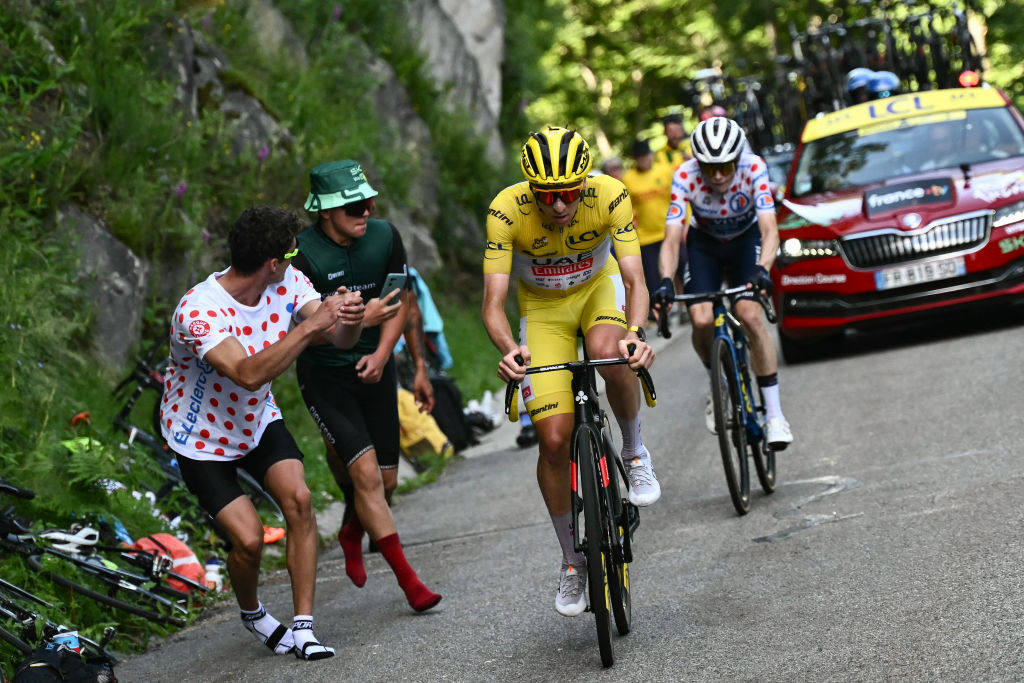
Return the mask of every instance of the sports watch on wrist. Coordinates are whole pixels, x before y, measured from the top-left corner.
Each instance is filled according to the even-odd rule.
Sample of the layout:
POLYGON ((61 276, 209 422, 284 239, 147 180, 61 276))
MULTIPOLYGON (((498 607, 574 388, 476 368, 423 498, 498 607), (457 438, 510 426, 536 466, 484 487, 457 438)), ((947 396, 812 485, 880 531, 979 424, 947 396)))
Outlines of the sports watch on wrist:
POLYGON ((634 325, 628 327, 628 331, 635 333, 640 340, 646 343, 646 336, 644 328, 634 325))

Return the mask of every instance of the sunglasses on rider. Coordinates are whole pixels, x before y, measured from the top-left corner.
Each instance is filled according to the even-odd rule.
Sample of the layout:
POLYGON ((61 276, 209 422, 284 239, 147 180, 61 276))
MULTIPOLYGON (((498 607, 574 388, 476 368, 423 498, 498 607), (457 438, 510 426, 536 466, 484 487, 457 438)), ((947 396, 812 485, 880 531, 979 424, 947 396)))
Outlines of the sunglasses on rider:
POLYGON ((288 252, 283 255, 282 260, 288 260, 293 258, 298 255, 299 251, 298 245, 292 251, 288 252))
POLYGON ((557 199, 561 199, 562 202, 567 205, 578 200, 582 193, 582 186, 574 189, 558 190, 540 190, 535 188, 531 188, 535 198, 538 203, 549 206, 554 204, 557 199))
POLYGON ((359 201, 346 204, 340 207, 348 217, 361 217, 368 211, 372 211, 374 204, 372 198, 367 198, 359 201))
POLYGON ((717 173, 723 175, 729 175, 735 171, 736 167, 736 162, 727 162, 725 163, 699 163, 700 170, 703 174, 710 175, 717 173))

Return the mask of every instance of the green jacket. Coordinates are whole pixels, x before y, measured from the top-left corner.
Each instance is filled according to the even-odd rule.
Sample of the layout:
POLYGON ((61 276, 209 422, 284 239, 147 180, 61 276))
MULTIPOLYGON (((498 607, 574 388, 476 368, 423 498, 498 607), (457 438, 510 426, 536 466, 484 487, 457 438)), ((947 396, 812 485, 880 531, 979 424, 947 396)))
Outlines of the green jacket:
MULTIPOLYGON (((400 235, 395 227, 386 220, 368 219, 366 234, 347 246, 341 246, 331 240, 316 223, 298 235, 299 254, 290 263, 305 274, 323 299, 336 292, 341 285, 352 291, 361 291, 364 303, 378 296, 387 274, 395 272, 407 272, 406 255, 400 235)), ((302 352, 299 360, 319 365, 336 366, 354 365, 362 357, 376 351, 380 340, 380 325, 364 329, 356 345, 351 349, 343 350, 330 345, 312 345, 302 352)))

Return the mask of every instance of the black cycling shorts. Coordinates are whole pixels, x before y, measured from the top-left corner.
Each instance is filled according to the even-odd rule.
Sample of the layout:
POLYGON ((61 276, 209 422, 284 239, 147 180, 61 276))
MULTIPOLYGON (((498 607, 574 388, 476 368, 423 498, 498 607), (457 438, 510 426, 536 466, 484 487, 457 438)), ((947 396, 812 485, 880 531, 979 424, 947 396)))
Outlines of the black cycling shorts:
POLYGON ((214 517, 227 505, 245 494, 238 482, 237 469, 242 467, 265 488, 265 476, 270 467, 278 462, 290 459, 302 461, 303 455, 282 420, 275 420, 268 425, 255 449, 240 458, 229 461, 216 461, 196 460, 179 454, 177 459, 186 487, 198 500, 203 509, 214 517))
MULTIPOLYGON (((688 294, 714 292, 720 290, 724 279, 731 288, 749 282, 755 273, 761 247, 761 238, 759 230, 756 225, 731 240, 723 242, 697 229, 690 229, 687 241, 688 260, 684 274, 684 293, 688 294)), ((753 298, 753 291, 741 294, 739 298, 753 298)))
POLYGON ((313 419, 324 437, 333 447, 341 461, 348 467, 369 450, 374 449, 380 469, 397 469, 399 459, 399 428, 395 363, 392 357, 385 367, 379 382, 371 384, 364 383, 358 377, 353 366, 342 367, 317 365, 299 360, 297 364, 297 377, 301 393, 313 419))

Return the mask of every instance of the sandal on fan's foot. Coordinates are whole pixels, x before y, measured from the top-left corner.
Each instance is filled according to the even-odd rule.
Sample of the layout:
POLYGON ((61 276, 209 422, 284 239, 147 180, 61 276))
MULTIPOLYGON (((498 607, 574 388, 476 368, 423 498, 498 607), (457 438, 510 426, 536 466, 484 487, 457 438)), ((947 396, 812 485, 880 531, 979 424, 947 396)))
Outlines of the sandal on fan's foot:
POLYGON ((294 643, 292 629, 281 624, 267 612, 261 602, 258 610, 254 612, 241 612, 241 618, 246 629, 251 632, 275 654, 287 654, 293 650, 294 643))
POLYGON ((316 641, 309 641, 304 644, 301 649, 297 645, 293 647, 293 652, 297 658, 312 661, 329 658, 335 656, 335 650, 316 641))

